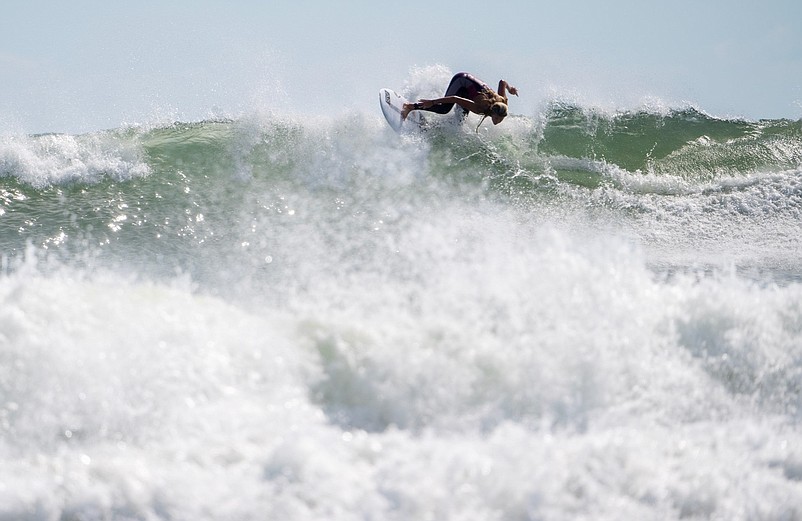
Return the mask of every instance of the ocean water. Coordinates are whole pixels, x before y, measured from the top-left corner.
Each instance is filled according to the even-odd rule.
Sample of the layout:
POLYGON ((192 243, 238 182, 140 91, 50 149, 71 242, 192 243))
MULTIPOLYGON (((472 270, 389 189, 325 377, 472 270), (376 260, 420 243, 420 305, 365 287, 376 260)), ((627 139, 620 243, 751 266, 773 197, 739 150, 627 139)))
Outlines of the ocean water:
POLYGON ((230 119, 126 127, 77 135, 0 135, 0 520, 441 520, 802 519, 802 122, 723 120, 694 107, 649 107, 611 112, 554 100, 536 114, 510 117, 498 127, 445 115, 424 131, 395 135, 377 111, 316 119, 256 113, 230 119))

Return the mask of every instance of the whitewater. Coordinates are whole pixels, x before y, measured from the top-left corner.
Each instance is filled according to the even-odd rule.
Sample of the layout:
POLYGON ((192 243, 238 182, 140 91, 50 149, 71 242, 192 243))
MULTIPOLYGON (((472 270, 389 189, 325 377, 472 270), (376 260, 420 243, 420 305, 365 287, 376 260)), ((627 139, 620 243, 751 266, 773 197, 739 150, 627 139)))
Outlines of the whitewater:
MULTIPOLYGON (((802 519, 802 121, 717 118, 691 106, 610 111, 553 100, 535 115, 512 115, 498 127, 445 115, 423 132, 392 133, 379 112, 312 118, 254 112, 240 117, 120 128, 82 134, 0 135, 0 520, 439 520, 802 519)), ((411 85, 404 95, 432 95, 422 85, 411 85)))

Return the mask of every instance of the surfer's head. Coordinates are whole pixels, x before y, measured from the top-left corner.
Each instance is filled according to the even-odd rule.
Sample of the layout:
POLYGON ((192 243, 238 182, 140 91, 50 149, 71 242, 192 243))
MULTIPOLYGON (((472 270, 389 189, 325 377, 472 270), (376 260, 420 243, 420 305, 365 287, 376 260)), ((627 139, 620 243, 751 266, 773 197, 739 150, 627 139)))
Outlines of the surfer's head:
POLYGON ((506 104, 502 102, 496 102, 491 105, 489 114, 492 120, 494 125, 499 124, 507 115, 508 109, 506 104))

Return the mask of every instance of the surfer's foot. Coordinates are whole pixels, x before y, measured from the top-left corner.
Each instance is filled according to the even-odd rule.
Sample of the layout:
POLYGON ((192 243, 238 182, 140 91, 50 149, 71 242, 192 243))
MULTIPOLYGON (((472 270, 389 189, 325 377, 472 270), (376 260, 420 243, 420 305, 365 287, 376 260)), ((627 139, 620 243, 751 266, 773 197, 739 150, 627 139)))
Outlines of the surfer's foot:
POLYGON ((404 103, 402 107, 401 116, 401 120, 404 122, 410 112, 415 108, 415 104, 411 103, 404 103))

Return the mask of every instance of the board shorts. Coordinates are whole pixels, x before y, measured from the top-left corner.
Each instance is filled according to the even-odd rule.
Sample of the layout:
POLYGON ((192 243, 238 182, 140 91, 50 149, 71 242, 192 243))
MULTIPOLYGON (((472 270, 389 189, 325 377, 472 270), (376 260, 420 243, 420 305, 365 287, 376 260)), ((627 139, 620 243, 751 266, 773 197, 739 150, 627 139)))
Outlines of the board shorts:
MULTIPOLYGON (((457 96, 473 100, 480 94, 486 91, 491 90, 489 86, 468 73, 462 72, 454 75, 448 87, 444 96, 457 96)), ((441 114, 447 114, 454 107, 455 103, 446 103, 433 106, 425 110, 441 114)), ((467 113, 465 109, 462 110, 467 113)))

